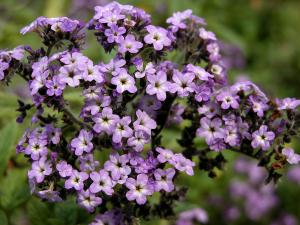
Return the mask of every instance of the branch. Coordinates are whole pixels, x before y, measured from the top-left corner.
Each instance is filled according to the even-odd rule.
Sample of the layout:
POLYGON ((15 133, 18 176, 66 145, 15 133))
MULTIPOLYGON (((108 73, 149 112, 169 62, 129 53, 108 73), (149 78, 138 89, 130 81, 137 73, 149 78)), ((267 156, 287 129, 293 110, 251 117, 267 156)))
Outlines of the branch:
POLYGON ((64 107, 63 106, 62 111, 73 123, 74 123, 84 128, 88 128, 88 129, 92 130, 92 127, 89 125, 77 119, 70 110, 64 107))

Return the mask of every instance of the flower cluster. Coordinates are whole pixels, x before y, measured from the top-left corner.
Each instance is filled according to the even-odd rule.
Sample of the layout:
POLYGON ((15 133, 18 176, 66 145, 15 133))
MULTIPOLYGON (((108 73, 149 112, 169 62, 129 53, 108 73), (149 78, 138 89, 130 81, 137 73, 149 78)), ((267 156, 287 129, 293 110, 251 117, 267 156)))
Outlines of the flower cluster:
POLYGON ((0 79, 7 81, 11 72, 16 72, 28 82, 33 104, 20 104, 21 118, 17 121, 22 122, 27 110, 34 111, 31 123, 17 146, 18 153, 23 153, 33 165, 28 175, 32 191, 42 198, 51 201, 61 201, 70 196, 76 196, 77 203, 91 213, 96 211, 101 213, 95 220, 95 224, 103 223, 120 224, 120 219, 126 224, 133 224, 134 217, 143 217, 151 213, 156 216, 167 217, 174 215, 172 207, 175 200, 182 199, 183 191, 173 183, 181 171, 190 176, 194 175, 194 156, 199 156, 199 168, 210 171, 216 166, 220 169, 225 159, 220 153, 215 160, 208 157, 210 151, 232 150, 255 157, 268 169, 271 179, 278 177, 275 169, 283 166, 288 162, 293 164, 299 162, 299 156, 290 149, 284 147, 297 132, 299 118, 296 109, 300 102, 289 98, 272 102, 253 82, 240 82, 231 86, 227 85, 226 70, 223 66, 219 45, 215 34, 205 28, 205 21, 201 18, 193 15, 191 10, 175 13, 167 20, 168 28, 152 25, 150 15, 138 8, 113 2, 105 6, 95 6, 95 15, 85 28, 94 31, 98 41, 106 52, 111 52, 113 56, 109 62, 94 62, 82 53, 85 26, 79 21, 66 18, 39 18, 23 29, 20 33, 36 32, 42 39, 44 46, 37 50, 26 47, 0 53, 0 79), (173 126, 182 137, 178 142, 183 148, 182 154, 177 149, 171 150, 164 142, 164 131, 173 126), (78 116, 72 113, 71 106, 66 96, 71 90, 80 97, 76 100, 81 103, 78 116), (152 204, 147 199, 157 192, 161 199, 160 203, 152 204), (202 151, 195 142, 197 138, 205 140, 208 147, 202 151), (117 214, 113 220, 107 219, 112 214, 117 214), (178 56, 178 61, 172 60, 174 55, 178 56), (114 210, 109 209, 112 204, 114 210))

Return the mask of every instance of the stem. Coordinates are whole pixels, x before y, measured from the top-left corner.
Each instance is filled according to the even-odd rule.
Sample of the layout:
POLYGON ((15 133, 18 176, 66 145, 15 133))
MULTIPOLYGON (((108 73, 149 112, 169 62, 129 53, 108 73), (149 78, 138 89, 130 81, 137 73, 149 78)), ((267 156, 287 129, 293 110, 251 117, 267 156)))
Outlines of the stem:
POLYGON ((62 109, 62 113, 63 111, 66 116, 67 114, 67 116, 73 123, 77 124, 82 127, 85 128, 87 128, 91 130, 92 128, 91 126, 77 119, 70 110, 64 107, 62 109))

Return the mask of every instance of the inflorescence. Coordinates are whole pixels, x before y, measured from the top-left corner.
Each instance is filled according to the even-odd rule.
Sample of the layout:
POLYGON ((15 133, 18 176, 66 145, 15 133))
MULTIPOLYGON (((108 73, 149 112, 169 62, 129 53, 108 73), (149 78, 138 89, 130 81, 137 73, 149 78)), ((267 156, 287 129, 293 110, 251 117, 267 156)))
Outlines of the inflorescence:
POLYGON ((78 204, 92 214, 96 210, 98 214, 93 224, 133 224, 136 218, 146 219, 150 216, 169 217, 174 215, 173 208, 174 202, 184 197, 185 189, 173 184, 180 172, 193 176, 195 165, 208 172, 211 177, 215 176, 215 168, 221 169, 226 161, 221 153, 230 150, 258 159, 259 165, 265 167, 269 173, 267 181, 275 181, 281 176, 277 171, 287 163, 294 164, 300 162, 300 156, 285 146, 298 131, 299 123, 299 115, 296 110, 300 101, 292 98, 271 100, 256 85, 249 81, 238 82, 232 85, 227 85, 226 70, 221 57, 219 43, 214 33, 206 29, 204 19, 193 15, 191 10, 175 13, 167 20, 168 28, 156 26, 151 23, 151 16, 141 9, 113 2, 105 6, 95 6, 95 15, 86 26, 81 22, 64 17, 60 18, 50 18, 40 17, 22 30, 22 34, 33 32, 39 35, 44 46, 36 50, 28 46, 21 46, 9 51, 0 51, 0 80, 9 83, 14 74, 20 75, 28 84, 32 98, 33 104, 20 103, 18 122, 22 122, 27 115, 34 111, 31 121, 31 125, 24 134, 17 147, 17 152, 25 155, 33 165, 28 174, 32 191, 41 198, 52 202, 65 200, 69 196, 76 196, 78 204), (94 30, 97 40, 107 53, 114 55, 108 63, 95 63, 82 53, 86 30, 94 30), (164 132, 169 127, 174 127, 182 133, 178 141, 182 153, 170 150, 163 144, 164 132), (72 89, 80 91, 83 98, 79 116, 72 113, 70 105, 64 94, 72 89), (148 199, 155 193, 160 193, 160 199, 157 203, 148 199), (195 140, 205 140, 206 148, 200 148, 195 140))

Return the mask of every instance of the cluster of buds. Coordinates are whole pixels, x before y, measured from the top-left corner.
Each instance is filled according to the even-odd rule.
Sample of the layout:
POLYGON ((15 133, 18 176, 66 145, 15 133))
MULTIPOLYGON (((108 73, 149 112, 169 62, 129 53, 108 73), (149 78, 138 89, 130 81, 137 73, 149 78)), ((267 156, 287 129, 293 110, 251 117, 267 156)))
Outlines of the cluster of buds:
POLYGON ((136 217, 147 219, 150 215, 164 217, 174 216, 173 203, 184 196, 184 189, 175 186, 174 181, 180 172, 193 176, 196 163, 192 160, 199 156, 199 168, 211 172, 216 165, 220 169, 225 161, 221 153, 215 158, 209 158, 209 152, 229 149, 260 159, 260 164, 268 168, 270 180, 278 177, 276 170, 288 163, 297 163, 300 157, 291 149, 284 148, 284 144, 297 134, 299 119, 296 109, 300 102, 290 98, 273 102, 252 82, 241 82, 228 87, 219 46, 216 36, 205 28, 206 23, 203 19, 192 14, 191 10, 175 13, 167 21, 168 27, 165 28, 151 24, 151 16, 141 9, 113 2, 105 6, 97 6, 92 20, 85 26, 81 22, 65 18, 48 18, 40 17, 28 26, 22 29, 21 33, 35 32, 41 37, 44 46, 36 50, 27 47, 19 47, 11 51, 5 51, 0 53, 0 80, 7 81, 12 73, 17 73, 28 82, 33 104, 18 108, 22 115, 21 123, 29 110, 36 110, 31 119, 31 127, 27 129, 17 147, 17 152, 25 155, 33 165, 28 174, 33 193, 50 201, 61 201, 70 196, 76 196, 78 204, 89 212, 99 212, 94 224, 106 223, 112 213, 116 215, 107 223, 112 224, 132 224, 136 217), (95 63, 81 52, 85 35, 84 28, 94 31, 98 41, 107 53, 114 55, 108 63, 95 63), (182 147, 182 152, 171 150, 164 143, 164 132, 170 127, 175 128, 181 138, 178 142, 182 147), (79 116, 73 114, 66 96, 70 89, 75 89, 83 98, 79 116), (148 198, 158 192, 162 199, 157 204, 149 204, 148 198), (195 140, 204 139, 208 147, 201 150, 195 140))

